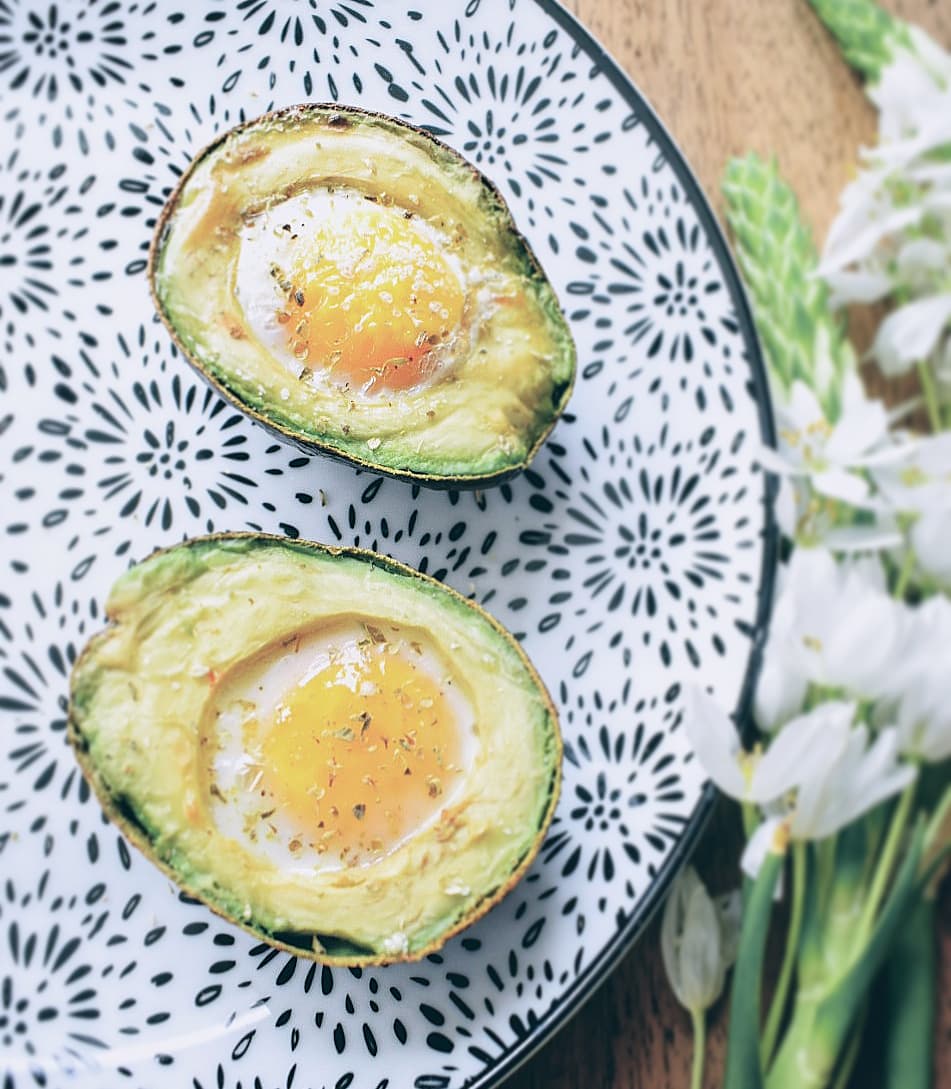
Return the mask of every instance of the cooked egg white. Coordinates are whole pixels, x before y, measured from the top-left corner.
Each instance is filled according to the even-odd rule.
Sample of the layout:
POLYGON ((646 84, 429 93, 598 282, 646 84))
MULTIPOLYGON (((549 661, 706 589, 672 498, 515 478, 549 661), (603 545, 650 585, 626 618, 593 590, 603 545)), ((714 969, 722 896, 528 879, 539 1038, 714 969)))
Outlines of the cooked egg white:
POLYGON ((385 857, 411 836, 434 822, 459 792, 478 749, 471 703, 445 662, 421 633, 350 619, 291 637, 221 681, 202 743, 206 755, 205 778, 210 813, 219 830, 284 871, 302 872, 368 865, 385 857))
POLYGON ((450 240, 428 220, 393 204, 344 187, 307 189, 246 219, 241 235, 235 291, 249 328, 260 343, 298 377, 346 387, 359 396, 375 396, 423 386, 451 368, 454 359, 465 354, 474 323, 485 306, 479 270, 467 269, 451 251, 450 240))

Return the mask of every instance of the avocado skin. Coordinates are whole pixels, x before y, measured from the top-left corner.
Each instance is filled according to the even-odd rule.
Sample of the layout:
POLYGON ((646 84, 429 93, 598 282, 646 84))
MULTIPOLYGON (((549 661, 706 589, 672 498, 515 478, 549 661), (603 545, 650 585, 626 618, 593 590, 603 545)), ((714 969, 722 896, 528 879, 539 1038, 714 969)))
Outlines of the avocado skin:
POLYGON ((507 202, 497 186, 455 150, 424 129, 397 118, 358 107, 333 103, 306 103, 269 112, 219 134, 194 157, 170 195, 157 222, 148 254, 147 275, 154 307, 180 353, 216 393, 269 432, 308 456, 321 455, 365 470, 439 490, 474 490, 497 485, 518 475, 532 462, 567 406, 576 380, 577 354, 570 328, 555 294, 534 251, 516 226, 507 202), (407 457, 401 465, 387 464, 365 453, 365 442, 350 441, 343 435, 309 434, 282 412, 279 402, 262 400, 249 388, 243 389, 228 376, 226 368, 218 368, 195 351, 195 338, 177 326, 158 287, 158 275, 171 221, 182 194, 197 167, 231 137, 249 129, 269 125, 281 126, 314 116, 323 117, 327 126, 339 131, 363 124, 400 132, 405 138, 425 142, 427 153, 477 180, 481 189, 480 213, 497 222, 509 240, 509 247, 522 272, 527 290, 536 296, 545 317, 546 326, 556 343, 558 376, 552 386, 550 400, 525 450, 515 458, 500 455, 493 464, 474 464, 464 467, 415 467, 407 457))
POLYGON ((534 860, 550 824, 560 792, 563 750, 556 709, 537 671, 510 633, 486 611, 448 586, 400 562, 368 550, 327 545, 260 533, 227 532, 196 538, 153 552, 133 573, 147 565, 161 565, 169 559, 175 564, 174 580, 197 577, 205 568, 205 558, 223 551, 246 557, 256 550, 278 547, 303 556, 343 557, 365 563, 394 576, 413 580, 454 607, 479 614, 516 654, 526 668, 545 706, 546 764, 551 770, 541 812, 530 847, 503 883, 485 893, 476 907, 447 928, 437 928, 404 952, 395 954, 364 947, 338 936, 276 929, 269 920, 248 916, 241 898, 195 869, 188 858, 166 842, 161 829, 150 824, 131 795, 114 791, 92 758, 81 724, 91 709, 97 685, 96 655, 111 631, 107 628, 92 637, 72 667, 66 737, 104 812, 126 838, 187 895, 250 934, 286 952, 326 965, 355 967, 417 961, 442 947, 448 939, 473 924, 494 906, 516 885, 534 860))

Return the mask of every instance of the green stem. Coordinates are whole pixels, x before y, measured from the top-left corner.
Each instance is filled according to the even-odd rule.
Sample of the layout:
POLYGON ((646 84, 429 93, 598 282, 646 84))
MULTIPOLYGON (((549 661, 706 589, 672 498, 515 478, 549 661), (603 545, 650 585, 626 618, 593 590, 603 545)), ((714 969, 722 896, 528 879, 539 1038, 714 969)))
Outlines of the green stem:
POLYGON ((853 1031, 848 1044, 840 1062, 839 1069, 831 1089, 847 1089, 852 1074, 859 1054, 862 1035, 862 1024, 860 1023, 853 1031))
POLYGON ((787 1001, 794 966, 799 946, 799 941, 802 924, 806 882, 806 849, 804 843, 793 843, 792 856, 792 901, 790 921, 781 968, 762 1040, 762 1057, 764 1067, 768 1068, 774 1052, 787 1001))
POLYGON ((936 1007, 937 953, 935 946, 936 905, 934 901, 924 896, 915 906, 908 922, 899 933, 883 973, 885 986, 881 989, 885 1014, 882 1021, 884 1032, 883 1089, 930 1089, 932 1082, 932 1045, 936 1007))
POLYGON ((903 792, 893 815, 887 836, 856 933, 854 948, 859 949, 863 948, 873 927, 876 914, 884 896, 893 871, 896 858, 911 813, 917 780, 913 780, 903 792))
MULTIPOLYGON (((918 877, 925 835, 924 820, 919 819, 909 840, 908 846, 889 893, 866 944, 854 953, 852 963, 825 980, 817 980, 807 994, 801 985, 797 991, 795 1008, 767 1079, 767 1089, 827 1089, 839 1064, 839 1057, 846 1048, 868 998, 869 989, 891 947, 899 928, 905 923, 915 899, 920 896, 926 877, 918 877)), ((757 1089, 761 1082, 749 1078, 746 1085, 757 1089)), ((734 976, 734 992, 738 982, 734 976)))
POLYGON ((942 424, 939 400, 933 374, 927 362, 919 362, 918 367, 918 374, 924 397, 930 425, 932 432, 936 433, 942 430, 942 424))
POLYGON ((764 953, 772 910, 773 894, 784 860, 782 855, 768 853, 745 902, 738 954, 733 975, 728 1033, 727 1060, 723 1089, 762 1089, 764 1081, 759 1044, 761 987, 764 953))
POLYGON ((752 802, 743 801, 741 807, 744 835, 747 840, 751 838, 759 823, 755 807, 752 802))
POLYGON ((692 1071, 690 1089, 701 1089, 702 1085, 706 1044, 706 1024, 704 1011, 699 1009, 691 1009, 691 1015, 693 1030, 693 1050, 692 1071))

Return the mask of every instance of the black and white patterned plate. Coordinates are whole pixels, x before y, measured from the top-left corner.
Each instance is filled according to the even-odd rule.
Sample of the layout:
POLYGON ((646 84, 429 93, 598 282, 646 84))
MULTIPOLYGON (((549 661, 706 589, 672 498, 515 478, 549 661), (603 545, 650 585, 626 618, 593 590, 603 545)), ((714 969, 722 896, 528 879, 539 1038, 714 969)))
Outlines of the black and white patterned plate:
POLYGON ((710 801, 681 727, 684 685, 700 682, 732 706, 746 698, 768 601, 772 559, 768 489, 755 464, 758 444, 771 433, 762 372, 737 279, 709 209, 673 144, 642 99, 588 35, 551 0, 419 0, 410 8, 380 0, 76 0, 0 0, 0 713, 0 1086, 17 1086, 437 1089, 495 1085, 560 1025, 631 943, 695 840, 710 801), (422 568, 480 601, 523 640, 559 704, 566 741, 565 788, 551 831, 529 876, 486 918, 421 964, 363 971, 321 968, 258 944, 180 895, 104 821, 64 744, 66 676, 80 645, 102 623, 101 601, 119 571, 157 546, 211 530, 250 528, 372 547, 422 568), (431 129, 479 165, 501 187, 561 296, 579 347, 581 374, 568 412, 528 473, 485 493, 431 493, 303 455, 278 443, 206 389, 177 355, 151 312, 143 264, 155 215, 190 156, 216 132, 268 108, 308 100, 338 100, 398 115, 431 129))

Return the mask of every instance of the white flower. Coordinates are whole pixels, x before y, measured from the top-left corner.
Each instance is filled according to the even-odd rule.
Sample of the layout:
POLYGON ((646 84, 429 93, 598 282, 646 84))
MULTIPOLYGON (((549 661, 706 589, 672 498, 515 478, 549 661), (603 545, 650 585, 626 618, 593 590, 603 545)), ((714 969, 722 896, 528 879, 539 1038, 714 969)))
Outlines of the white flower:
POLYGON ((897 712, 896 729, 900 751, 911 758, 932 763, 939 763, 951 758, 951 705, 947 692, 947 673, 942 673, 941 688, 936 692, 935 677, 922 677, 920 687, 910 688, 898 705, 897 712))
MULTIPOLYGON (((784 821, 782 811, 769 812, 766 818, 756 828, 745 846, 740 862, 742 871, 751 879, 755 879, 768 854, 785 855, 789 842, 788 822, 784 821)), ((782 897, 781 886, 774 895, 778 899, 782 897)))
MULTIPOLYGON (((940 128, 934 139, 940 142, 942 121, 945 132, 951 125, 951 56, 919 27, 909 25, 910 47, 901 47, 896 50, 893 60, 883 70, 877 83, 868 88, 869 96, 880 112, 879 126, 881 138, 886 142, 932 127, 940 128)), ((951 132, 943 138, 951 140, 951 132)))
POLYGON ((873 556, 837 561, 825 548, 796 548, 782 575, 754 705, 756 721, 762 729, 773 730, 800 706, 808 684, 844 690, 849 696, 860 699, 874 698, 886 691, 894 662, 900 658, 904 628, 904 611, 886 591, 884 570, 879 559, 873 556))
POLYGON ((919 570, 925 575, 933 579, 944 587, 951 587, 951 506, 925 511, 913 525, 910 532, 910 545, 915 554, 919 570))
POLYGON ((777 574, 776 597, 770 619, 768 640, 765 646, 754 696, 753 717, 761 730, 773 731, 801 710, 807 693, 809 682, 797 659, 793 662, 791 651, 795 639, 796 601, 789 588, 789 565, 781 565, 777 574))
POLYGON ((816 503, 811 495, 807 484, 790 476, 779 476, 774 505, 775 522, 783 536, 805 547, 824 547, 836 553, 851 554, 863 552, 879 552, 900 547, 904 541, 904 534, 897 525, 892 513, 886 508, 869 511, 873 519, 850 525, 838 525, 835 508, 827 504, 816 503))
POLYGON ((754 877, 768 852, 783 854, 789 841, 817 841, 836 833, 893 795, 905 789, 917 774, 915 767, 899 763, 899 738, 896 730, 891 727, 882 730, 870 745, 868 728, 862 724, 849 729, 837 752, 824 751, 809 763, 809 774, 804 776, 785 812, 772 811, 751 836, 741 860, 742 867, 749 876, 754 877))
POLYGON ((951 587, 951 431, 936 434, 922 437, 916 441, 908 459, 900 466, 883 467, 873 472, 875 484, 882 499, 892 511, 914 519, 908 537, 921 572, 946 587, 951 587))
POLYGON ((895 663, 893 684, 889 697, 878 709, 879 717, 894 720, 900 752, 912 758, 937 763, 951 757, 951 699, 949 695, 948 676, 951 663, 951 601, 937 594, 919 606, 906 606, 906 637, 900 659, 895 663))
POLYGON ((917 439, 900 466, 891 466, 873 470, 873 477, 877 489, 894 509, 906 513, 917 514, 935 505, 951 505, 951 432, 942 432, 924 436, 917 439))
POLYGON ((901 243, 895 259, 898 274, 902 281, 913 290, 927 291, 935 281, 935 275, 942 275, 951 263, 951 244, 931 238, 916 237, 901 243))
MULTIPOLYGON (((835 309, 854 304, 871 304, 888 295, 892 288, 892 279, 885 271, 878 271, 872 268, 863 268, 856 270, 837 268, 830 260, 820 272, 830 289, 829 303, 835 309)), ((860 245, 861 250, 866 248, 860 245)))
POLYGON ((815 540, 815 546, 823 546, 835 553, 845 555, 854 555, 859 553, 880 552, 897 548, 903 543, 903 535, 893 518, 886 513, 876 512, 874 522, 844 526, 832 526, 825 529, 815 540))
POLYGON ((895 43, 893 58, 867 92, 879 110, 879 144, 863 152, 864 168, 842 195, 839 213, 830 230, 818 272, 830 286, 832 304, 867 303, 891 296, 903 304, 882 323, 871 352, 887 375, 901 374, 917 363, 928 362, 938 374, 951 359, 951 345, 946 335, 951 315, 948 269, 951 264, 951 115, 951 56, 918 28, 908 27, 906 41, 895 43))
POLYGON ((807 477, 816 491, 860 507, 867 499, 871 491, 860 470, 897 461, 905 456, 904 444, 893 442, 889 432, 887 412, 881 402, 866 398, 860 379, 852 372, 847 372, 842 385, 842 411, 835 424, 829 421, 815 393, 801 381, 793 382, 786 401, 779 401, 775 406, 780 444, 779 452, 768 449, 761 450, 760 459, 763 467, 782 476, 807 477))
POLYGON ((688 690, 684 721, 685 731, 699 762, 720 790, 736 799, 766 806, 782 799, 798 786, 803 777, 811 774, 814 761, 832 759, 844 745, 855 710, 854 703, 828 702, 787 722, 773 738, 765 751, 758 749, 751 752, 743 749, 738 733, 732 721, 714 699, 697 687, 688 690))
POLYGON ((907 371, 930 356, 951 320, 951 292, 918 299, 895 310, 886 317, 879 328, 871 351, 885 375, 894 376, 907 371))
POLYGON ((772 732, 799 712, 802 708, 808 691, 809 681, 797 668, 790 668, 788 660, 777 649, 785 644, 789 634, 788 630, 775 635, 771 634, 765 649, 754 698, 754 718, 760 729, 772 732))
POLYGON ((858 264, 861 273, 885 274, 884 268, 863 266, 876 252, 881 243, 889 237, 918 224, 923 213, 916 207, 894 207, 888 187, 889 170, 874 167, 864 170, 840 195, 840 210, 828 233, 817 273, 833 287, 833 305, 849 302, 871 302, 885 294, 885 290, 875 293, 870 290, 870 284, 858 280, 862 290, 855 294, 847 290, 850 280, 836 281, 835 276, 858 264))
POLYGON ((916 772, 913 767, 898 763, 898 735, 894 728, 883 729, 869 746, 869 730, 862 724, 851 730, 845 746, 834 759, 817 763, 813 769, 817 773, 800 783, 789 827, 792 838, 798 840, 818 840, 833 834, 903 789, 915 778, 916 772))
POLYGON ((824 687, 841 688, 854 697, 871 698, 880 693, 889 664, 895 656, 901 638, 900 613, 897 604, 876 581, 876 574, 882 570, 878 558, 842 561, 830 573, 827 558, 817 551, 812 563, 799 565, 798 598, 800 605, 797 615, 794 652, 806 677, 813 683, 824 687), (812 573, 818 580, 806 585, 805 580, 812 573))
POLYGON ((716 1001, 722 991, 727 971, 735 959, 738 946, 740 914, 738 894, 732 894, 717 902, 711 898, 693 867, 687 866, 676 879, 664 909, 661 932, 661 949, 666 972, 674 993, 686 1009, 699 1012, 707 1009, 716 1001))

